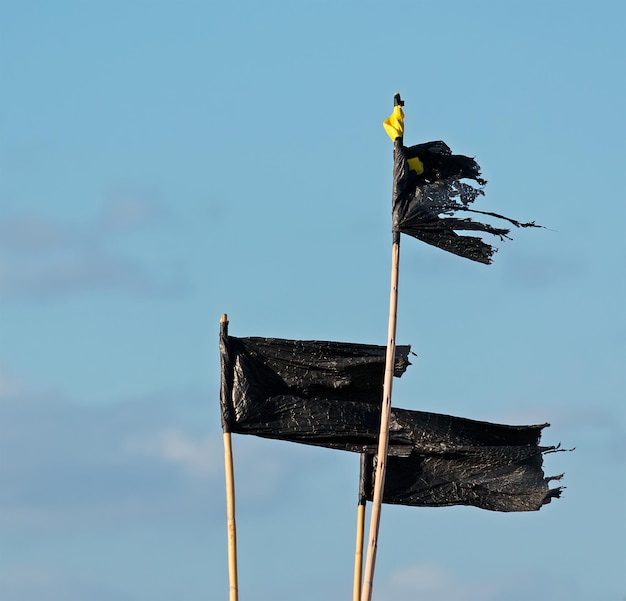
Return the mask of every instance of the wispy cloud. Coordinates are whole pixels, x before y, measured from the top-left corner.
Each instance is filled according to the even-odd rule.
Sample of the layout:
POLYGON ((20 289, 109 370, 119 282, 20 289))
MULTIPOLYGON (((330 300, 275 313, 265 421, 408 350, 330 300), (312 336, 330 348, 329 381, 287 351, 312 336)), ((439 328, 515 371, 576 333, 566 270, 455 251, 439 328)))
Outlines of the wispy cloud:
POLYGON ((67 248, 79 243, 84 243, 85 239, 70 227, 66 225, 39 215, 31 214, 21 214, 5 218, 0 221, 0 249, 6 252, 11 252, 15 254, 34 254, 67 248))
POLYGON ((112 249, 118 235, 131 236, 156 223, 164 213, 159 205, 132 197, 115 196, 104 203, 99 214, 87 223, 78 224, 30 213, 8 216, 0 221, 0 298, 7 300, 43 300, 94 291, 110 291, 144 295, 168 295, 183 289, 182 280, 159 275, 146 261, 112 249))
POLYGON ((218 434, 201 436, 189 423, 197 408, 159 396, 101 406, 79 404, 52 392, 7 391, 0 401, 0 420, 2 424, 0 478, 4 482, 0 496, 0 531, 9 532, 62 531, 115 524, 119 526, 134 520, 174 519, 179 513, 193 519, 213 503, 223 502, 222 495, 211 495, 211 489, 222 476, 217 467, 218 434), (151 454, 137 453, 132 443, 137 440, 153 440, 158 442, 157 452, 151 454), (204 449, 210 454, 207 459, 200 458, 204 449))
POLYGON ((417 599, 427 599, 429 601, 524 601, 531 599, 538 601, 586 601, 589 597, 583 587, 574 582, 565 583, 556 575, 548 571, 524 569, 502 571, 497 568, 486 569, 474 577, 463 576, 446 567, 431 563, 421 563, 394 570, 378 592, 381 601, 413 601, 417 599))
MULTIPOLYGON (((194 434, 180 428, 166 427, 146 434, 132 435, 125 440, 124 448, 130 457, 142 457, 147 460, 152 459, 182 471, 189 478, 203 480, 219 481, 221 489, 224 472, 224 450, 222 437, 218 434, 194 434)), ((301 465, 307 462, 307 452, 290 444, 288 453, 283 452, 285 443, 279 446, 270 441, 260 441, 245 437, 236 437, 236 469, 238 476, 238 497, 255 501, 272 498, 288 478, 301 471, 301 465), (264 449, 260 454, 259 448, 264 449)))
POLYGON ((135 192, 120 190, 110 194, 105 201, 96 220, 96 224, 104 230, 120 231, 145 227, 160 221, 168 214, 162 204, 145 198, 150 195, 143 192, 135 192))
POLYGON ((125 448, 132 455, 141 455, 147 457, 153 457, 181 468, 191 476, 210 477, 221 475, 223 469, 223 461, 221 455, 223 448, 217 436, 206 435, 198 437, 192 436, 180 429, 168 428, 142 437, 131 436, 126 442, 125 448))
POLYGON ((32 299, 39 300, 62 297, 80 292, 109 290, 143 294, 163 292, 168 288, 157 283, 154 277, 144 268, 134 261, 114 257, 100 250, 90 251, 75 247, 64 251, 19 258, 0 264, 0 295, 6 299, 32 299))
POLYGON ((494 600, 494 585, 463 581, 444 567, 433 564, 418 564, 399 569, 392 573, 389 578, 388 589, 390 595, 389 599, 396 601, 407 601, 417 599, 427 599, 431 601, 475 601, 479 599, 486 601, 494 600))
MULTIPOLYGON (((157 521, 206 519, 207 509, 214 508, 213 515, 222 515, 224 499, 224 451, 219 422, 211 418, 203 395, 178 391, 101 405, 79 403, 52 391, 35 391, 13 385, 14 377, 0 371, 0 382, 7 382, 0 397, 0 422, 3 426, 0 441, 0 480, 0 533, 55 533, 107 527, 121 528, 125 524, 157 521)), ((268 499, 307 462, 315 464, 315 456, 292 445, 288 454, 283 446, 240 436, 235 445, 237 457, 238 497, 255 501, 268 499), (262 454, 257 444, 265 442, 262 454)))
POLYGON ((28 565, 14 565, 7 569, 0 569, 0 591, 2 598, 8 601, 81 601, 85 600, 94 601, 130 601, 131 598, 124 593, 102 582, 93 581, 87 576, 77 573, 69 574, 53 568, 28 565))

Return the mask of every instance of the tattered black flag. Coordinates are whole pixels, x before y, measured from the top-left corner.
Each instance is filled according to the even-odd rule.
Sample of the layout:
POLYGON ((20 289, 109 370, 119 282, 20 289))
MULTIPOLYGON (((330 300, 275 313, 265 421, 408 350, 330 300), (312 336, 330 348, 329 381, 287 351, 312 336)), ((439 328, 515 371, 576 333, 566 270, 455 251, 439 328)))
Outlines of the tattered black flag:
MULTIPOLYGON (((386 349, 381 346, 321 341, 305 341, 268 338, 238 338, 226 335, 224 328, 220 338, 221 364, 221 406, 223 431, 276 439, 368 454, 368 468, 362 472, 362 494, 371 499, 371 488, 367 484, 367 474, 371 478, 373 459, 378 443, 381 408, 380 400, 386 349)), ((508 426, 419 411, 391 408, 389 433, 389 454, 383 502, 410 505, 434 506, 463 504, 503 511, 520 511, 537 508, 560 493, 560 489, 549 490, 542 469, 542 454, 556 448, 538 446, 543 426, 508 426)), ((398 346, 393 374, 400 377, 408 367, 409 346, 398 346)))
MULTIPOLYGON (((385 366, 386 347, 372 345, 319 341, 304 341, 269 338, 237 338, 222 334, 220 343, 222 372, 221 399, 223 431, 284 440, 358 452, 375 452, 380 421, 380 402, 385 366)), ((391 437, 390 450, 392 454, 409 455, 412 442, 406 432, 391 437)), ((394 374, 399 377, 408 365, 409 346, 397 346, 394 374)))
POLYGON ((478 211, 468 207, 477 197, 484 194, 485 180, 480 177, 480 167, 474 159, 466 156, 452 154, 450 149, 443 141, 435 141, 408 147, 403 145, 404 123, 403 103, 396 94, 394 111, 384 123, 385 130, 394 142, 393 223, 393 231, 406 234, 447 251, 478 262, 490 264, 495 249, 477 236, 458 235, 460 231, 482 232, 497 236, 501 239, 508 237, 509 229, 494 226, 467 218, 455 217, 456 212, 480 214, 504 220, 517 227, 537 227, 534 222, 522 223, 495 213, 478 211), (461 180, 474 180, 476 186, 461 180))
MULTIPOLYGON (((541 432, 548 424, 529 426, 507 426, 436 414, 392 409, 394 419, 410 427, 414 433, 415 445, 409 457, 388 457, 383 498, 384 503, 434 507, 460 505, 473 506, 488 510, 510 512, 539 510, 543 505, 560 496, 562 487, 550 488, 548 483, 561 477, 545 477, 542 467, 544 453, 556 451, 556 447, 539 446, 541 432)), ((376 456, 363 453, 361 464, 360 494, 363 500, 373 500, 373 480, 376 456)))

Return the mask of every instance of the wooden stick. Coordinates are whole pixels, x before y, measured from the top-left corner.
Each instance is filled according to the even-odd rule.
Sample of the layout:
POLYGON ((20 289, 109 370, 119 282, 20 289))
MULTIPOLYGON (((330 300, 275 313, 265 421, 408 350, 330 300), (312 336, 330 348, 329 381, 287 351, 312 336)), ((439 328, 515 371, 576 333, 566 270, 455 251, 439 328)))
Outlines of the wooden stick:
POLYGON ((357 509, 356 545, 354 571, 353 596, 353 601, 360 601, 361 593, 363 554, 364 532, 365 517, 366 503, 365 499, 360 499, 357 509))
MULTIPOLYGON (((226 501, 227 517, 228 543, 229 598, 229 601, 238 601, 237 551, 236 542, 235 496, 234 483, 234 475, 232 451, 231 432, 224 432, 223 437, 224 442, 225 460, 226 501)), ((228 322, 227 315, 223 314, 220 322, 223 334, 227 335, 228 322)))
POLYGON ((356 543, 354 572, 353 601, 360 601, 362 588, 363 564, 363 550, 365 519, 368 491, 372 490, 372 472, 371 468, 372 456, 362 452, 360 455, 360 467, 359 490, 357 512, 356 543))
POLYGON ((237 601, 238 599, 236 533, 235 506, 234 480, 231 436, 230 432, 223 433, 225 456, 226 488, 227 520, 228 534, 228 560, 230 601, 237 601))
POLYGON ((400 237, 399 231, 393 233, 389 322, 388 327, 388 335, 381 416, 377 461, 374 477, 374 490, 369 532, 369 537, 361 601, 371 601, 372 595, 373 578, 375 566, 382 501, 386 471, 389 427, 391 408, 391 396, 394 371, 396 326, 397 317, 399 269, 400 237))

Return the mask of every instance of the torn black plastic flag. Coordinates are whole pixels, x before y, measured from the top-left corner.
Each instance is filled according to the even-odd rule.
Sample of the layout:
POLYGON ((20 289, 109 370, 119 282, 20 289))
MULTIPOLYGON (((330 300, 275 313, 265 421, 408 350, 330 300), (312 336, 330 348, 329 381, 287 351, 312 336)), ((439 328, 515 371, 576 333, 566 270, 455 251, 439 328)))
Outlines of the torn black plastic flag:
MULTIPOLYGON (((560 496, 562 487, 550 488, 548 483, 561 477, 545 477, 543 470, 543 455, 558 448, 539 446, 541 432, 548 424, 529 426, 507 426, 442 415, 392 409, 394 419, 411 428, 414 434, 414 449, 409 457, 388 457, 383 502, 403 505, 436 507, 458 505, 466 505, 494 511, 511 512, 539 510, 543 505, 560 496)), ((361 499, 371 501, 373 496, 373 480, 376 458, 373 454, 362 454, 360 489, 361 499)))
MULTIPOLYGON (((382 387, 386 348, 381 346, 319 341, 304 341, 267 338, 236 338, 222 333, 220 339, 221 361, 221 412, 224 431, 370 454, 376 454, 379 433, 382 387)), ((389 433, 389 457, 384 502, 411 505, 435 506, 464 504, 504 511, 535 509, 559 492, 548 491, 542 468, 542 454, 556 448, 539 446, 541 431, 547 425, 509 426, 420 411, 391 408, 389 433)), ((409 346, 398 346, 393 374, 400 377, 408 365, 409 346)), ((371 499, 371 489, 365 493, 371 499)))
MULTIPOLYGON (((220 339, 222 374, 221 399, 223 431, 258 436, 358 452, 375 451, 377 444, 386 350, 384 346, 321 341, 305 341, 268 338, 238 338, 222 334, 220 339)), ((408 455, 411 448, 411 438, 403 430, 391 438, 390 453, 408 455)), ((409 346, 397 346, 394 373, 399 377, 408 365, 409 346)))
POLYGON ((480 167, 473 158, 462 155, 454 155, 443 141, 435 141, 408 147, 403 145, 404 125, 404 114, 401 107, 402 102, 396 94, 396 105, 392 114, 384 123, 385 130, 394 142, 393 202, 392 207, 393 231, 406 234, 447 251, 478 262, 489 264, 496 249, 477 236, 461 235, 457 232, 474 231, 493 235, 503 239, 508 236, 509 229, 475 221, 469 217, 461 218, 455 215, 460 212, 485 215, 504 220, 517 227, 539 227, 532 223, 522 223, 495 213, 474 210, 469 207, 477 197, 483 195, 486 181, 480 177, 480 167))

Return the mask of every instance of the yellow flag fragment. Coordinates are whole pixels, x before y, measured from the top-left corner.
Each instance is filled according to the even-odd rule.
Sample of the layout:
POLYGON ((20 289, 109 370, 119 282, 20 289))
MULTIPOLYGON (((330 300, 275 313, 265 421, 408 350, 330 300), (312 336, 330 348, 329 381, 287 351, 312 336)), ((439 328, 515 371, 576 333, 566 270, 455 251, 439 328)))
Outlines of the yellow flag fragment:
POLYGON ((403 136, 404 130, 404 113, 400 105, 395 105, 392 114, 382 123, 391 140, 395 142, 396 138, 403 136))

